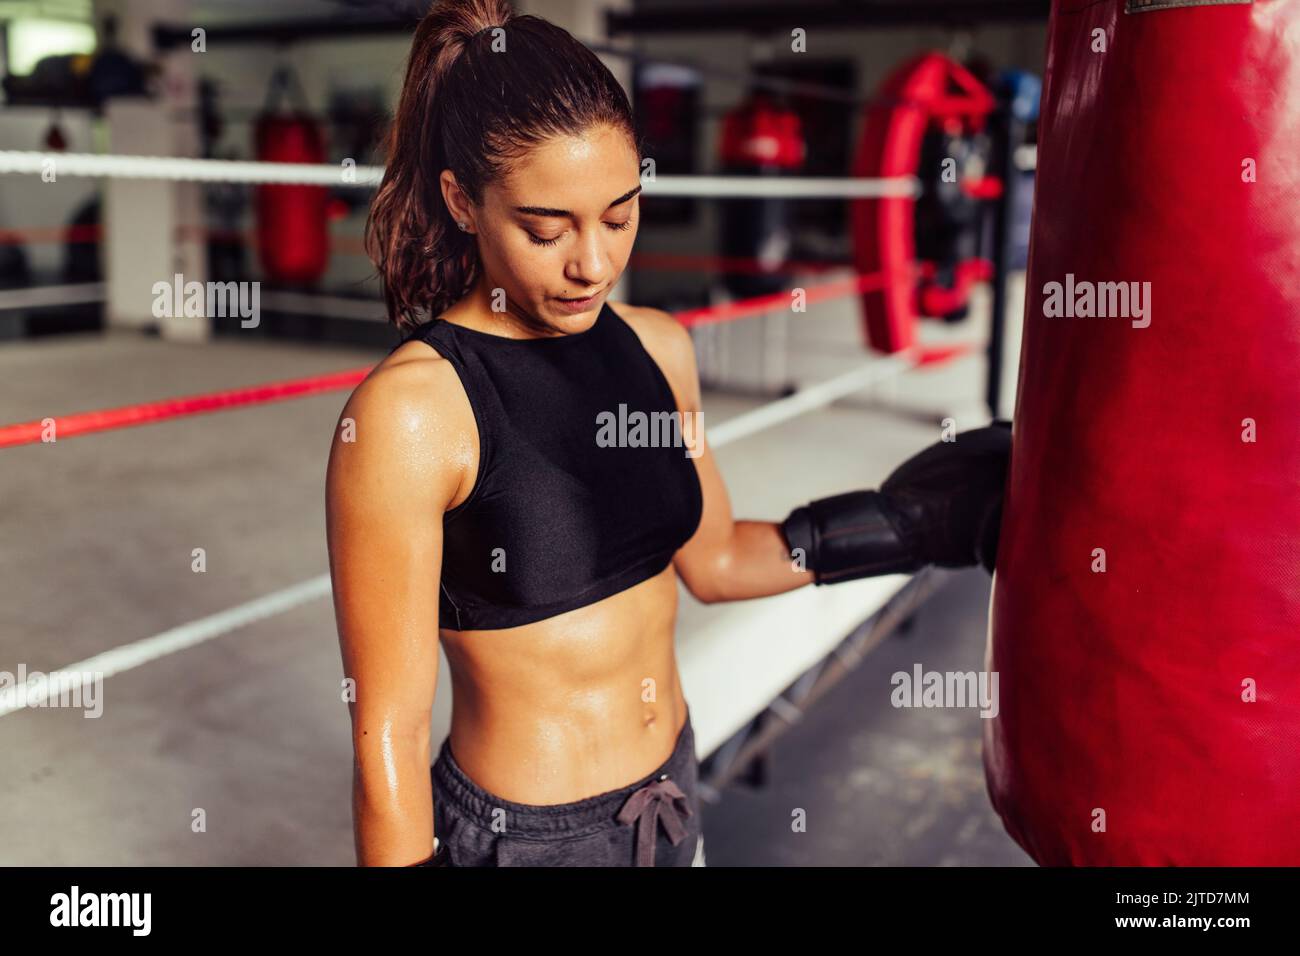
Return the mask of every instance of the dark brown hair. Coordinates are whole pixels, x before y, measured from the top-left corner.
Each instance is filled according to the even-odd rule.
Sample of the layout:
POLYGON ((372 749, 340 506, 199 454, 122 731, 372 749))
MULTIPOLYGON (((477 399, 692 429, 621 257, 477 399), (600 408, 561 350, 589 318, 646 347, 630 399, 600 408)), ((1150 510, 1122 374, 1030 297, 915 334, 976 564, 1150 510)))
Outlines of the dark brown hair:
POLYGON ((626 131, 639 159, 641 152, 625 91, 598 57, 562 28, 533 15, 515 15, 506 0, 437 0, 415 30, 397 110, 386 139, 386 170, 371 205, 365 229, 365 249, 378 270, 390 321, 403 333, 444 311, 470 290, 481 268, 474 234, 460 231, 444 201, 438 177, 446 167, 472 202, 481 205, 484 185, 501 178, 528 149, 555 135, 577 135, 602 124, 626 131))

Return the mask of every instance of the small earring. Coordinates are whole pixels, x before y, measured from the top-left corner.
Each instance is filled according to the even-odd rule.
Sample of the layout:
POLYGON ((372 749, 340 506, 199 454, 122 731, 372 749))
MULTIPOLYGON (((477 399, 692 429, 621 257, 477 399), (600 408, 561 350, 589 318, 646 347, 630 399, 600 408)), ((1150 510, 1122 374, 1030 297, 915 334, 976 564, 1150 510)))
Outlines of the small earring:
POLYGON ((467 224, 463 221, 458 221, 458 225, 461 231, 467 231, 467 224))

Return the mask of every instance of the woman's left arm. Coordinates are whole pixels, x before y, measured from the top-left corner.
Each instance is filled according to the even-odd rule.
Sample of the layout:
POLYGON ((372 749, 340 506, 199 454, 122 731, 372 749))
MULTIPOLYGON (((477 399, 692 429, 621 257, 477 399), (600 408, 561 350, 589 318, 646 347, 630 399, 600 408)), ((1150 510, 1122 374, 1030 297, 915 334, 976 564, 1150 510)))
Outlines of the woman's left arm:
POLYGON ((703 497, 703 512, 696 534, 674 555, 674 567, 691 594, 703 603, 740 600, 782 593, 813 582, 813 573, 796 565, 777 522, 733 519, 730 498, 704 434, 699 381, 694 346, 688 330, 668 313, 657 309, 620 306, 619 313, 626 316, 666 375, 682 416, 683 433, 694 457, 703 497))
POLYGON ((1011 423, 1003 421, 942 439, 896 467, 879 489, 845 492, 796 507, 781 523, 733 519, 729 498, 704 436, 694 346, 688 332, 665 311, 643 308, 634 324, 672 386, 702 488, 704 512, 695 535, 675 554, 674 565, 690 592, 704 604, 777 594, 811 583, 822 585, 878 575, 915 572, 930 564, 954 568, 982 564, 991 574, 995 566, 1011 447, 1011 423))

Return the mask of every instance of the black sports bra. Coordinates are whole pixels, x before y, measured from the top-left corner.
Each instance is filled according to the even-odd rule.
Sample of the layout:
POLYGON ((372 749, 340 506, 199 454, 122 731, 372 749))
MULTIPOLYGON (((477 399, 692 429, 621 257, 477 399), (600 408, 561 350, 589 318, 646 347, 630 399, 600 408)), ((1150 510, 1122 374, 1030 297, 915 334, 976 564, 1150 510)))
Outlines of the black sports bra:
POLYGON ((694 462, 670 386, 634 331, 608 304, 603 304, 594 324, 582 332, 544 339, 511 339, 463 327, 439 318, 422 324, 401 341, 419 338, 432 346, 455 367, 476 417, 479 440, 479 469, 468 499, 445 513, 439 626, 457 630, 498 629, 531 623, 598 601, 660 573, 697 529, 702 513, 702 493, 694 462))

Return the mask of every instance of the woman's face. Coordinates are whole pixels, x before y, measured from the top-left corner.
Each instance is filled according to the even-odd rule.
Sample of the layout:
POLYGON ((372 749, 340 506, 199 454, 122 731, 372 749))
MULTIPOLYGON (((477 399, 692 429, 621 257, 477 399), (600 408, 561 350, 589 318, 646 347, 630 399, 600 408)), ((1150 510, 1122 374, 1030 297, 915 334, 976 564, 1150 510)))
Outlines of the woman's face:
POLYGON ((476 233, 483 269, 483 282, 490 297, 495 288, 505 289, 507 310, 519 309, 563 331, 578 331, 590 325, 627 264, 639 225, 639 160, 626 134, 609 127, 597 127, 580 135, 555 138, 533 149, 503 181, 485 187, 483 206, 468 205, 458 190, 451 190, 452 212, 476 233), (590 301, 565 304, 564 299, 590 301))

